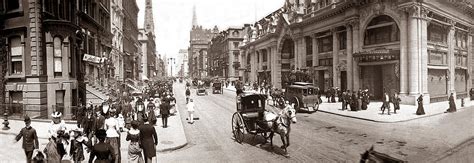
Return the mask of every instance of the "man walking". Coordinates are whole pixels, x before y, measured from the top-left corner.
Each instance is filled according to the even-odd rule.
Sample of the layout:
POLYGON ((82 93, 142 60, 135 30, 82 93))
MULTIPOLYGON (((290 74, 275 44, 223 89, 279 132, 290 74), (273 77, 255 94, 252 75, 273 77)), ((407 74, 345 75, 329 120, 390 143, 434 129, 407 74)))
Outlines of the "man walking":
POLYGON ((143 153, 145 157, 145 163, 151 163, 154 156, 155 158, 156 154, 156 147, 158 143, 158 139, 156 131, 154 127, 147 122, 147 119, 145 119, 145 121, 144 125, 140 125, 139 130, 140 131, 139 134, 141 145, 143 149, 143 153))
POLYGON ((340 94, 339 98, 342 103, 342 109, 343 111, 347 109, 347 99, 346 98, 347 94, 344 90, 341 95, 340 94))
POLYGON ((168 117, 170 112, 170 108, 169 101, 167 101, 164 99, 163 98, 162 103, 160 106, 160 113, 162 120, 163 128, 167 128, 168 117))
POLYGON ((194 116, 193 116, 195 108, 194 110, 194 104, 193 99, 190 99, 190 101, 187 105, 188 117, 188 122, 192 124, 194 123, 194 116))
POLYGON ((398 94, 398 93, 395 92, 393 97, 392 102, 394 106, 394 112, 396 115, 396 111, 400 109, 400 106, 399 105, 401 100, 398 94))
POLYGON ((22 147, 24 150, 26 156, 27 162, 28 163, 32 162, 32 157, 34 149, 38 149, 39 148, 39 144, 37 134, 35 129, 30 126, 31 124, 31 119, 27 116, 24 117, 25 127, 21 129, 19 134, 15 137, 15 142, 19 141, 23 136, 23 142, 22 147))
POLYGON ((387 110, 388 115, 390 115, 390 99, 387 93, 388 92, 385 92, 383 98, 382 113, 383 115, 386 108, 387 110))

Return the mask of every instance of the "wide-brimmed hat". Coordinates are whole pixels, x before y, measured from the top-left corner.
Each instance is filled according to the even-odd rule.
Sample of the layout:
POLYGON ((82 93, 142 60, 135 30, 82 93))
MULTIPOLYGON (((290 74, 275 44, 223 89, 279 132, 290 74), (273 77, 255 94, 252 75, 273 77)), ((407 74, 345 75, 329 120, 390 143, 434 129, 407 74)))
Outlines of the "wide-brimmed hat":
POLYGON ((60 118, 62 115, 62 113, 57 111, 54 112, 50 115, 54 118, 60 118))

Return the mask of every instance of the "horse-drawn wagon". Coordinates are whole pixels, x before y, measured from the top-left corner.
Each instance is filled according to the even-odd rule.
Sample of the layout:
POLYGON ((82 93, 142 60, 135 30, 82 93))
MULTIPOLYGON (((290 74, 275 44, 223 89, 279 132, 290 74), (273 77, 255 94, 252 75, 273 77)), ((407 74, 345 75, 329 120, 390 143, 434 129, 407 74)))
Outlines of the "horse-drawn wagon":
POLYGON ((289 144, 289 133, 291 125, 291 122, 296 123, 296 117, 295 115, 296 111, 289 105, 281 110, 279 110, 279 113, 275 114, 265 109, 266 105, 267 95, 263 94, 245 92, 237 95, 237 111, 233 114, 232 119, 232 130, 234 138, 237 142, 241 143, 245 140, 245 135, 250 134, 256 136, 261 135, 267 142, 269 138, 272 147, 273 145, 272 140, 274 133, 278 134, 282 137, 283 143, 282 147, 286 153, 286 148, 289 144))

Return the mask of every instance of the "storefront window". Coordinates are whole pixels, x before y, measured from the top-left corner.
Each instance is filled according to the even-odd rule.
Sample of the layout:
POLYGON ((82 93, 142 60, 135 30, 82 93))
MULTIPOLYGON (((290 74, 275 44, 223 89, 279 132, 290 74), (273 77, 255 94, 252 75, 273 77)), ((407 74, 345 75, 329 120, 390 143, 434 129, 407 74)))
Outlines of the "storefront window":
POLYGON ((369 24, 366 30, 365 35, 364 44, 366 45, 370 45, 386 43, 399 41, 399 31, 398 27, 391 17, 384 15, 383 16, 379 16, 373 19, 369 24))

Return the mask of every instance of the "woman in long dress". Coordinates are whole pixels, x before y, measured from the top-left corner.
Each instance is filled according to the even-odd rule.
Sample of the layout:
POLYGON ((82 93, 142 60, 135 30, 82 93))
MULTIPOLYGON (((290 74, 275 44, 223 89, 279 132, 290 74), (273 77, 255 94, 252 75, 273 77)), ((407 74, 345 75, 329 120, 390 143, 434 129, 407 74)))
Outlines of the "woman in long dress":
POLYGON ((425 114, 423 106, 423 94, 422 96, 421 94, 417 100, 418 104, 418 108, 416 114, 417 115, 423 115, 425 114))
POLYGON ((106 114, 105 127, 107 136, 106 137, 106 143, 111 145, 113 149, 116 163, 120 162, 120 133, 118 125, 118 120, 117 122, 116 118, 110 116, 110 112, 106 114))
POLYGON ((130 142, 128 150, 128 162, 131 163, 143 163, 144 161, 142 155, 142 149, 140 143, 140 131, 138 130, 139 124, 139 122, 137 121, 132 121, 131 124, 132 128, 128 131, 127 135, 126 140, 130 142))

